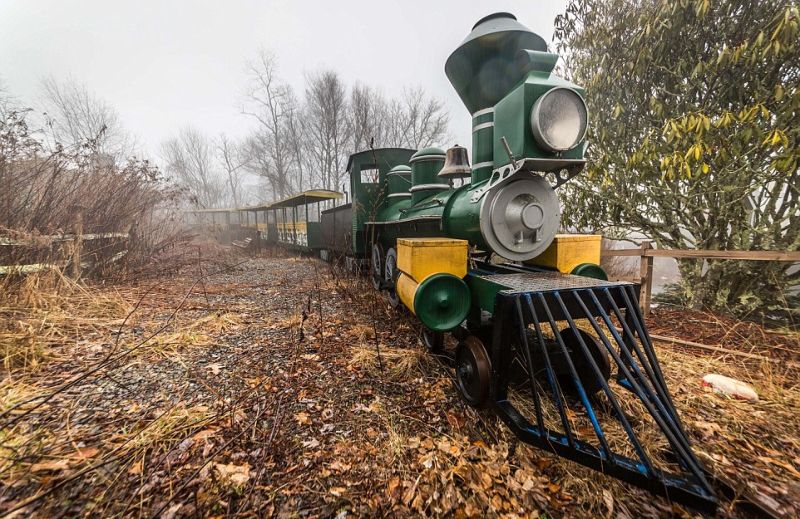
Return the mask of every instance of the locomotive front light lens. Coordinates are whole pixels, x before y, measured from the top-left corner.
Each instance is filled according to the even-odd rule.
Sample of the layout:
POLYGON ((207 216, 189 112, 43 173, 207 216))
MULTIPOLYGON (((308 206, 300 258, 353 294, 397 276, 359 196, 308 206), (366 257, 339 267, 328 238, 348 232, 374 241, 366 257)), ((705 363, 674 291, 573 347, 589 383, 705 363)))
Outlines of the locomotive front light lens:
POLYGON ((577 146, 584 138, 586 132, 588 115, 586 105, 582 97, 575 91, 567 88, 557 87, 548 91, 535 102, 531 114, 531 128, 535 139, 539 146, 548 151, 555 152, 567 151, 577 146))

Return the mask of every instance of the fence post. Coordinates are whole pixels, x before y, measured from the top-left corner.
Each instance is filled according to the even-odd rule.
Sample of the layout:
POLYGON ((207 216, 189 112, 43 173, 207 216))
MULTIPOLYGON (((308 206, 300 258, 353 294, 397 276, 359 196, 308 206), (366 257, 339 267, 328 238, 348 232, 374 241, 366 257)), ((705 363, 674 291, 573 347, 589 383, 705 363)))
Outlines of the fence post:
POLYGON ((646 251, 652 249, 651 240, 644 240, 641 242, 640 263, 640 291, 639 302, 644 316, 650 315, 651 305, 652 282, 653 274, 653 264, 654 258, 651 256, 645 256, 646 251))
POLYGON ((260 231, 259 229, 258 210, 254 211, 255 229, 256 252, 260 254, 261 248, 261 243, 260 245, 261 237, 260 231))
POLYGON ((72 277, 77 280, 81 275, 81 264, 83 233, 83 227, 84 211, 82 207, 75 207, 75 220, 73 228, 74 238, 72 252, 72 277))

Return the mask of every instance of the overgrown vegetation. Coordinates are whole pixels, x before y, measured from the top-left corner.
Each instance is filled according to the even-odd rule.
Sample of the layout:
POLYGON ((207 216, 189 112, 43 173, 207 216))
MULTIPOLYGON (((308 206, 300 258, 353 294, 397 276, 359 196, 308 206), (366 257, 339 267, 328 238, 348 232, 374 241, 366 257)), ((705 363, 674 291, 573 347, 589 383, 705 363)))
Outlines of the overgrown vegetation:
MULTIPOLYGON (((564 196, 566 223, 584 230, 606 230, 623 237, 637 232, 655 240, 659 247, 686 249, 751 250, 799 250, 800 237, 800 15, 795 0, 770 0, 755 2, 744 0, 574 0, 556 21, 555 37, 559 51, 566 56, 566 71, 572 80, 586 86, 591 119, 588 171, 568 184, 564 196)), ((681 300, 690 306, 714 308, 750 316, 770 316, 799 306, 788 294, 800 281, 800 270, 786 263, 681 260, 681 300)))
MULTIPOLYGON (((46 261, 64 256, 62 246, 48 237, 72 232, 77 218, 81 219, 83 233, 128 233, 130 237, 126 244, 128 264, 142 263, 177 236, 173 223, 178 217, 174 210, 179 192, 164 182, 156 166, 147 160, 131 157, 119 160, 116 152, 122 148, 110 147, 107 132, 112 130, 106 125, 101 125, 93 137, 86 139, 78 131, 77 141, 59 139, 70 135, 50 129, 61 127, 51 116, 43 129, 32 128, 31 118, 40 115, 33 110, 6 105, 0 113, 0 233, 25 246, 3 244, 0 248, 0 264, 9 265, 46 261)), ((71 121, 72 128, 84 127, 84 131, 92 130, 76 115, 71 121)))

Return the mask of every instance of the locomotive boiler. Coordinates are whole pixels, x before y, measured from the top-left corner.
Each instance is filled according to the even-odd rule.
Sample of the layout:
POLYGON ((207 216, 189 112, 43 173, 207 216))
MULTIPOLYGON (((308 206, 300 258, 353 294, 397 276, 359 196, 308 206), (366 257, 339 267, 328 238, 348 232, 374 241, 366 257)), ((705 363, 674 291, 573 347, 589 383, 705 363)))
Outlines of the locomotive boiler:
POLYGON ((350 155, 348 163, 350 202, 321 213, 322 242, 313 247, 326 259, 343 258, 350 268, 367 274, 394 307, 407 308, 421 323, 423 344, 432 351, 440 352, 448 335, 455 341, 455 378, 461 394, 470 405, 491 408, 521 440, 646 489, 704 510, 714 510, 717 502, 674 407, 638 304, 638 284, 608 281, 600 265, 600 236, 562 235, 558 189, 583 169, 589 116, 582 88, 553 74, 557 58, 542 39, 507 13, 495 13, 480 20, 447 60, 444 71, 472 117, 471 166, 466 147, 410 149, 394 148, 368 149, 350 155), (660 439, 656 449, 670 454, 655 461, 652 446, 643 444, 643 437, 660 439), (630 409, 640 409, 643 417, 630 417, 630 409))

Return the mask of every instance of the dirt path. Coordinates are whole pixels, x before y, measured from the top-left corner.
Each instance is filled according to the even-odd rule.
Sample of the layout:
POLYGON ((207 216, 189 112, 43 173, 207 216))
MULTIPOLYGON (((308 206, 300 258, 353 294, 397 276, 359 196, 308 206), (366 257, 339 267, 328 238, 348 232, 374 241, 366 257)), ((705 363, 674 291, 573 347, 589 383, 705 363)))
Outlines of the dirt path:
MULTIPOLYGON (((197 273, 114 290, 115 303, 93 323, 93 331, 66 336, 56 356, 36 371, 7 377, 0 386, 3 412, 0 512, 29 516, 102 516, 183 517, 202 515, 279 516, 409 515, 414 514, 471 516, 594 515, 690 514, 686 510, 514 441, 490 413, 469 409, 457 396, 447 358, 436 359, 423 352, 414 321, 405 313, 394 311, 362 281, 345 276, 317 260, 292 258, 226 259, 227 264, 205 265, 200 282, 197 273)), ((683 386, 676 395, 677 404, 712 410, 687 420, 693 437, 704 440, 711 456, 720 455, 712 438, 730 433, 727 424, 709 429, 715 409, 728 404, 698 387, 683 386)), ((790 467, 799 460, 792 442, 789 457, 774 455, 770 458, 790 467)), ((790 475, 785 484, 785 499, 797 495, 790 475)), ((786 400, 796 398, 797 390, 784 390, 786 400)), ((666 369, 673 382, 682 373, 666 369)))

